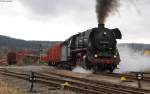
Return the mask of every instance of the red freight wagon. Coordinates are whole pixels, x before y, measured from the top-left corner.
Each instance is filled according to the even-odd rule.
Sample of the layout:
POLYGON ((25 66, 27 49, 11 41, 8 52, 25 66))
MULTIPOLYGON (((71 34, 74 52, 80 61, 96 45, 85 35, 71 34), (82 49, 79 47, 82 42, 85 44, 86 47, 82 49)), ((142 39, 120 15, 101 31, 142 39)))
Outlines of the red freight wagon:
POLYGON ((18 63, 17 62, 17 54, 14 52, 9 52, 7 55, 7 63, 10 65, 18 63))
POLYGON ((49 50, 48 48, 48 59, 49 61, 48 60, 49 65, 54 65, 60 61, 60 50, 61 52, 60 44, 55 44, 57 45, 53 45, 49 50))

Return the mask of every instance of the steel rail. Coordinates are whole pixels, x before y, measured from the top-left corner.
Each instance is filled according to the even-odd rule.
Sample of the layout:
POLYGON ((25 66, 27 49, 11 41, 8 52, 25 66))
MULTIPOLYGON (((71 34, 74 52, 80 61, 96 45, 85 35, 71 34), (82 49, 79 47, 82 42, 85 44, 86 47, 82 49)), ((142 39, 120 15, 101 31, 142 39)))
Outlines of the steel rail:
POLYGON ((145 94, 145 92, 150 93, 150 90, 142 89, 129 86, 126 86, 112 83, 105 82, 101 81, 97 81, 91 80, 85 78, 81 78, 70 76, 65 75, 52 72, 48 72, 50 73, 46 75, 53 75, 51 74, 59 76, 63 78, 64 76, 64 78, 68 78, 81 81, 86 83, 93 84, 96 86, 102 85, 105 86, 111 87, 113 89, 125 91, 126 91, 136 94, 134 93, 139 94, 137 93, 141 94, 145 94))
MULTIPOLYGON (((124 86, 110 83, 108 83, 100 81, 95 81, 83 78, 79 78, 65 75, 60 74, 51 72, 50 74, 39 73, 35 72, 37 77, 36 81, 37 83, 41 83, 54 86, 55 87, 57 88, 62 86, 60 85, 66 82, 67 82, 71 85, 68 88, 68 89, 73 91, 77 91, 81 93, 92 94, 101 94, 105 93, 114 94, 141 94, 150 93, 150 91, 148 90, 142 89, 131 87, 124 86)), ((0 70, 0 72, 1 74, 22 79, 27 80, 28 80, 30 75, 25 73, 14 72, 6 70, 0 70)))

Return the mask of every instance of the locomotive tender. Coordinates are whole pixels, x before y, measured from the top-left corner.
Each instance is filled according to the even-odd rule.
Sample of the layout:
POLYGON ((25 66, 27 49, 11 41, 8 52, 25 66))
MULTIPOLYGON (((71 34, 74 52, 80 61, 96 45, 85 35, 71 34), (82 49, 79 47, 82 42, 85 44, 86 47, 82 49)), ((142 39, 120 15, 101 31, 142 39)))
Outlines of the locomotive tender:
POLYGON ((100 24, 99 23, 98 28, 94 28, 78 34, 72 36, 62 43, 54 45, 48 50, 48 64, 51 66, 59 67, 60 68, 72 70, 77 64, 77 62, 81 62, 84 68, 94 70, 94 72, 105 71, 109 70, 111 73, 116 68, 120 61, 120 58, 119 53, 117 47, 117 43, 116 39, 121 39, 122 37, 122 35, 119 29, 118 28, 114 29, 109 29, 104 27, 104 24, 100 24))

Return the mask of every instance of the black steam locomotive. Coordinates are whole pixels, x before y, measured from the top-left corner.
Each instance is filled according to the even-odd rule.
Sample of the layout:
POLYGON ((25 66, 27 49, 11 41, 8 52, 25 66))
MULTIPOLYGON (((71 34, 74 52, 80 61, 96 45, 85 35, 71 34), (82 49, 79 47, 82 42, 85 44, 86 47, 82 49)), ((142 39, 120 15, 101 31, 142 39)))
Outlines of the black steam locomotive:
POLYGON ((94 28, 78 34, 72 36, 68 39, 62 43, 56 46, 56 45, 50 48, 48 54, 49 52, 48 57, 49 65, 51 65, 67 69, 73 69, 80 61, 81 66, 82 66, 85 68, 94 70, 94 72, 109 70, 111 73, 116 68, 120 61, 120 58, 118 50, 116 44, 117 46, 117 42, 116 39, 121 39, 122 37, 120 30, 118 28, 114 29, 109 29, 104 27, 104 24, 100 24, 99 23, 98 28, 94 28), (55 53, 55 57, 54 54, 54 52, 55 53), (54 51, 55 49, 55 52, 54 51))

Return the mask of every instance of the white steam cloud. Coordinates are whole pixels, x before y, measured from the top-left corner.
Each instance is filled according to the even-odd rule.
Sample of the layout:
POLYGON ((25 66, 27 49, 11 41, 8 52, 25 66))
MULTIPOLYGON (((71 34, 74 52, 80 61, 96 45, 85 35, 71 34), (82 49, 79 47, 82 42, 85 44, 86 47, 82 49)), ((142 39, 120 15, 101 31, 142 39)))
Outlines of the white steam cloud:
MULTIPOLYGON (((118 64, 118 69, 117 69, 113 72, 117 73, 121 73, 136 72, 145 72, 150 71, 150 56, 147 56, 143 55, 143 51, 137 52, 134 51, 126 46, 117 47, 119 48, 120 58, 121 56, 121 61, 119 65, 118 64)), ((73 72, 84 73, 92 73, 92 71, 84 69, 84 68, 80 66, 76 66, 73 70, 73 72)))
POLYGON ((114 71, 118 73, 133 72, 139 72, 150 71, 150 57, 146 56, 143 55, 143 52, 135 52, 131 49, 127 47, 120 47, 119 50, 121 58, 121 61, 119 65, 118 66, 119 69, 117 69, 114 71))
POLYGON ((80 66, 76 66, 72 71, 74 72, 83 73, 92 73, 92 71, 84 69, 84 68, 80 66))

